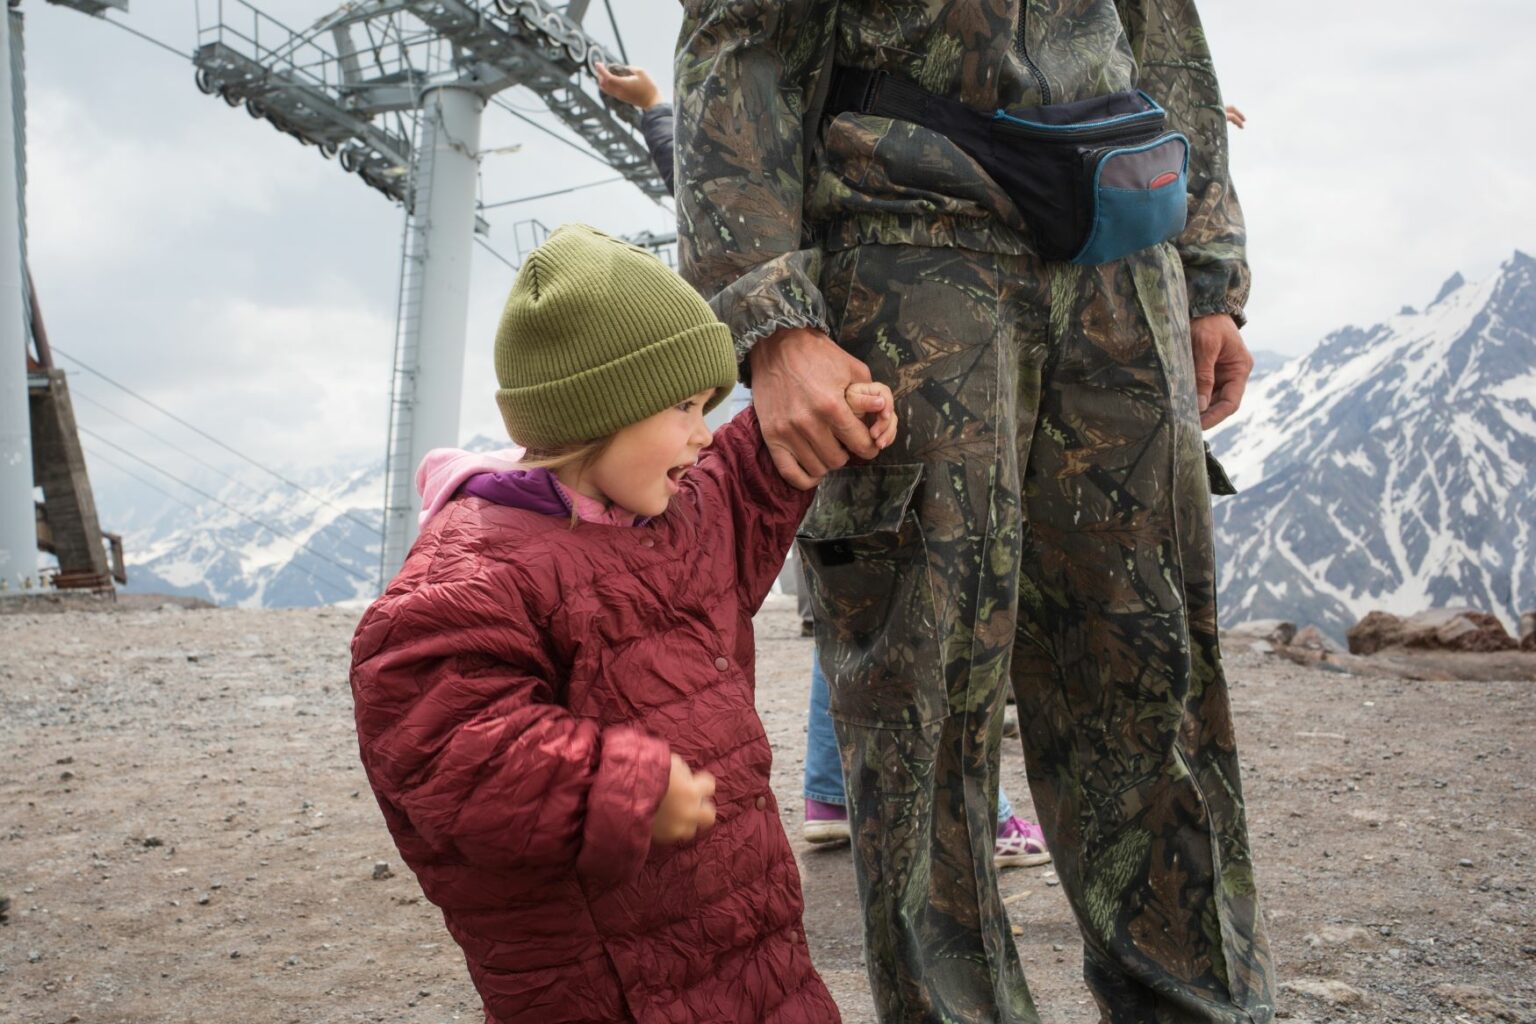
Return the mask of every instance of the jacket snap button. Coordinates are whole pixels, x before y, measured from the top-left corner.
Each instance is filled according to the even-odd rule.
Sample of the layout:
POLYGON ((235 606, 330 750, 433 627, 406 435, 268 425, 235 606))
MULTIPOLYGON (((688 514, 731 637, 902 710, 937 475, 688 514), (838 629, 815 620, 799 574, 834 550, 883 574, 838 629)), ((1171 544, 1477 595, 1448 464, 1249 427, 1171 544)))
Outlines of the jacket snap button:
POLYGON ((642 546, 646 548, 653 548, 655 543, 653 539, 649 537, 644 537, 641 541, 642 546))
POLYGON ((728 669, 730 662, 724 657, 718 657, 714 662, 716 669, 723 672, 728 669))
POLYGON ((760 795, 755 801, 755 805, 758 810, 763 810, 766 806, 766 799, 760 795))

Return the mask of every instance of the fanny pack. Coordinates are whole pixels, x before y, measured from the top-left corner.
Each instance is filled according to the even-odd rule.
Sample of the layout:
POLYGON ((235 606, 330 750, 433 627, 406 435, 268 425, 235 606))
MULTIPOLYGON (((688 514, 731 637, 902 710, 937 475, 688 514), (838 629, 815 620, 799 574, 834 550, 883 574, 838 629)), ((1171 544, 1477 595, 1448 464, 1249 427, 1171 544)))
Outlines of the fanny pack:
POLYGON ((1183 134, 1165 130, 1166 112, 1143 91, 1121 92, 1068 103, 982 112, 886 73, 841 67, 836 70, 825 109, 827 116, 853 112, 910 121, 947 136, 977 161, 1018 206, 1033 234, 1041 258, 1096 266, 1176 237, 1185 228, 1189 141, 1183 134))

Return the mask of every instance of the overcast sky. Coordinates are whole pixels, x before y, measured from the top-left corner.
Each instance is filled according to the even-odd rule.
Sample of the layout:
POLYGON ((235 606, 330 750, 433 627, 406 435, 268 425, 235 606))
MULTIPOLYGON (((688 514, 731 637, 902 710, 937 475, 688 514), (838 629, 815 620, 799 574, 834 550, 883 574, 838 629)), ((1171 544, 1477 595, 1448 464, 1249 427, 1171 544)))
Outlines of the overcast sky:
MULTIPOLYGON (((26 0, 31 263, 53 343, 256 457, 294 468, 380 457, 384 441, 402 212, 310 149, 194 88, 191 63, 76 11, 26 0)), ((1234 176, 1247 214, 1254 278, 1249 346, 1297 355, 1342 324, 1375 322, 1405 304, 1423 306, 1452 271, 1486 277, 1516 248, 1536 248, 1536 146, 1527 105, 1536 92, 1528 41, 1536 35, 1536 8, 1526 0, 1472 0, 1454 6, 1378 1, 1254 4, 1207 0, 1203 8, 1227 99, 1245 110, 1250 126, 1232 139, 1234 176)), ((483 148, 522 144, 521 151, 485 156, 483 198, 488 203, 611 176, 612 172, 492 108, 484 120, 483 148)), ((533 216, 549 226, 580 219, 614 232, 670 229, 672 214, 622 183, 490 212, 490 244, 512 256, 516 222, 533 216)), ((476 249, 467 340, 463 436, 498 431, 490 357, 495 321, 513 273, 489 254, 476 249)), ((667 79, 681 13, 676 0, 614 0, 630 57, 667 79)), ((77 412, 84 426, 190 474, 191 466, 93 404, 92 399, 162 432, 172 429, 83 373, 76 373, 77 412)), ((189 53, 198 38, 194 4, 132 1, 122 21, 189 53)), ((333 2, 270 0, 263 9, 301 28, 335 7, 333 2)), ((601 4, 594 4, 588 27, 610 38, 601 4)), ((217 462, 223 457, 178 432, 177 441, 217 462)), ((520 90, 505 97, 530 109, 537 100, 520 90)), ((111 489, 112 470, 95 466, 100 488, 111 489)), ((206 25, 218 4, 202 0, 206 25)))

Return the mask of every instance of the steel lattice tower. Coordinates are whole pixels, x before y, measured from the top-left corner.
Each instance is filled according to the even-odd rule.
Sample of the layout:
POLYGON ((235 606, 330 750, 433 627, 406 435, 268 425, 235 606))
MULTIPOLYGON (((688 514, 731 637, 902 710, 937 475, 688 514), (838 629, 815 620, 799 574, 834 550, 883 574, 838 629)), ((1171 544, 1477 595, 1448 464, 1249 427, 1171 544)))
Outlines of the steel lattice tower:
POLYGON ((538 0, 353 0, 301 32, 289 28, 242 0, 217 0, 213 23, 201 27, 195 57, 197 86, 319 150, 406 208, 392 372, 380 584, 401 564, 417 530, 413 472, 428 449, 457 443, 471 248, 479 228, 475 195, 481 117, 491 96, 512 86, 525 86, 598 155, 654 200, 667 195, 644 146, 631 130, 639 119, 631 107, 609 104, 588 90, 595 63, 617 61, 581 27, 586 0, 557 8, 538 0))

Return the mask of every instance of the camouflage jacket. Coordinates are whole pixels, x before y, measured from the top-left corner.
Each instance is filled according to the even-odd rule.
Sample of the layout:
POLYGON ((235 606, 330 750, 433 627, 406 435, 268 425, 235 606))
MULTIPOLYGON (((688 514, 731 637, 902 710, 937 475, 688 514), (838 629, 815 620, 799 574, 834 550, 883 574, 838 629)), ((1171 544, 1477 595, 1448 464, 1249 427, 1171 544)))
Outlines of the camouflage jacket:
POLYGON ((1169 111, 1169 124, 1191 138, 1188 226, 1176 243, 1184 263, 1192 316, 1229 311, 1241 321, 1249 285, 1242 215, 1227 173, 1226 125, 1217 80, 1193 0, 684 0, 685 16, 676 63, 678 207, 681 269, 732 329, 740 355, 779 327, 811 326, 827 331, 828 315, 818 284, 823 253, 866 243, 957 246, 984 252, 1030 252, 1029 236, 1017 208, 968 155, 943 135, 908 122, 849 112, 827 120, 820 115, 833 64, 889 71, 981 110, 1069 101, 1133 87, 1145 89, 1169 111))

